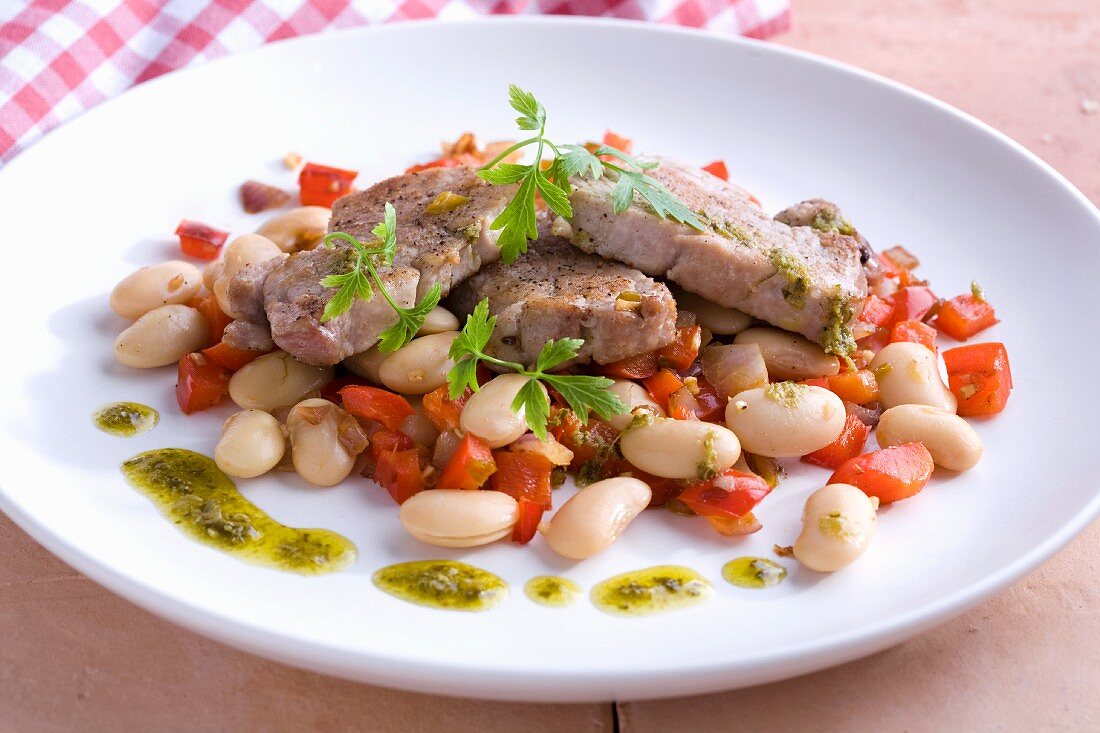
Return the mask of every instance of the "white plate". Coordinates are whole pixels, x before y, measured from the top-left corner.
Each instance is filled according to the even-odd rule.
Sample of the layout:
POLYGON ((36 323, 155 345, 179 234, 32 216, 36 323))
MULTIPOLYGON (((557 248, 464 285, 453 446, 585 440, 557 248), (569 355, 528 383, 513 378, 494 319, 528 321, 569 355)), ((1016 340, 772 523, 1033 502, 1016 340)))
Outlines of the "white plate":
POLYGON ((69 563, 125 597, 182 625, 258 654, 367 682, 448 694, 536 700, 591 700, 699 693, 788 677, 868 654, 933 626, 986 598, 1053 554, 1098 514, 1098 453, 1091 444, 1098 403, 1089 368, 1100 362, 1098 343, 1085 328, 1096 316, 1094 289, 1100 278, 1100 216, 1081 194, 1035 157, 991 129, 929 98, 868 74, 776 46, 640 25, 553 19, 405 25, 304 38, 158 79, 102 106, 46 138, 0 173, 5 242, 0 297, 7 357, 0 364, 0 506, 33 536, 69 563), (190 418, 174 409, 172 368, 142 373, 115 365, 111 342, 125 324, 105 306, 109 288, 129 270, 176 254, 171 232, 183 216, 249 232, 261 219, 240 213, 235 186, 250 177, 292 185, 279 159, 293 149, 316 161, 358 168, 364 185, 433 155, 437 143, 469 128, 488 138, 514 137, 505 88, 511 80, 533 90, 548 107, 550 132, 561 139, 587 139, 610 128, 635 138, 638 146, 700 163, 723 157, 736 180, 757 193, 769 211, 814 195, 837 201, 880 248, 902 242, 925 261, 922 270, 942 295, 964 292, 974 276, 985 285, 1004 322, 981 337, 1009 344, 1016 387, 1006 414, 977 426, 988 448, 981 466, 966 475, 935 478, 919 497, 883 511, 872 548, 856 565, 829 577, 794 568, 782 586, 761 593, 733 588, 719 578, 724 561, 793 541, 803 500, 828 474, 799 464, 759 511, 765 530, 739 541, 720 537, 701 522, 650 511, 606 554, 576 565, 555 558, 541 542, 445 553, 406 538, 385 492, 358 480, 330 490, 308 489, 287 476, 242 482, 247 495, 287 524, 333 528, 351 538, 362 551, 358 564, 345 573, 308 579, 244 564, 186 539, 123 481, 117 465, 141 450, 174 445, 209 453, 228 407, 190 418), (566 574, 588 587, 612 574, 667 562, 691 566, 715 581, 717 597, 694 609, 636 620, 603 615, 586 601, 564 610, 545 610, 522 596, 523 581, 546 572, 566 574), (508 602, 485 614, 449 613, 407 605, 373 588, 369 575, 390 562, 443 556, 462 558, 502 575, 514 589, 508 602), (151 403, 163 414, 159 428, 134 440, 112 438, 96 430, 88 418, 96 407, 119 398, 151 403))

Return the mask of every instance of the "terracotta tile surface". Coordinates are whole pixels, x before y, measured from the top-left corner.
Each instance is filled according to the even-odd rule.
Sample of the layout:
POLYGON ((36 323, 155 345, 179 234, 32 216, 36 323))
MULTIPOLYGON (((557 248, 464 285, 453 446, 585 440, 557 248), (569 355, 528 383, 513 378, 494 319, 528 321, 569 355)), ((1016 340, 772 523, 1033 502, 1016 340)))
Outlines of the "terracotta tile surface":
MULTIPOLYGON (((612 705, 532 705, 477 702, 382 690, 305 672, 256 658, 175 628, 105 591, 52 557, 6 519, 0 516, 0 713, 0 731, 343 731, 613 731, 612 705)), ((1094 526, 1055 559, 1001 596, 943 627, 873 657, 799 679, 746 690, 689 699, 618 705, 619 727, 625 733, 684 731, 789 731, 1100 730, 1100 526, 1094 526)), ((1086 114, 1081 101, 1100 98, 1100 0, 795 0, 795 31, 778 41, 837 58, 910 84, 970 112, 1010 134, 1059 169, 1095 201, 1100 201, 1100 113, 1086 114)))

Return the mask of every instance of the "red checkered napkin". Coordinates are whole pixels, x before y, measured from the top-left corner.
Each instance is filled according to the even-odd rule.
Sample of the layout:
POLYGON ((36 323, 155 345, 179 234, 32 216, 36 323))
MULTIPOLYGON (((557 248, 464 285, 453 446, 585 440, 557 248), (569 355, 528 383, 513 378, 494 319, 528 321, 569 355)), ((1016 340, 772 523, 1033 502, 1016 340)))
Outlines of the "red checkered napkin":
POLYGON ((29 0, 0 0, 0 166, 50 129, 131 86, 180 67, 262 45, 270 41, 337 28, 435 17, 453 19, 492 14, 541 14, 580 15, 638 19, 703 28, 760 38, 785 30, 789 24, 789 0, 29 0))

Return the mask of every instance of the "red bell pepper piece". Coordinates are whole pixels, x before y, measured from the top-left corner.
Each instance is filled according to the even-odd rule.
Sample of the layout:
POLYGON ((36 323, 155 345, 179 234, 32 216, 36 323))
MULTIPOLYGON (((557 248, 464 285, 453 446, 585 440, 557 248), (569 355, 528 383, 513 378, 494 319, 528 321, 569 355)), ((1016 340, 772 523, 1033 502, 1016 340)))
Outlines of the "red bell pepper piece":
POLYGON ((545 509, 540 503, 522 500, 518 502, 519 508, 519 518, 513 529, 511 540, 519 544, 528 544, 536 534, 545 509))
POLYGON ((210 361, 230 371, 234 372, 263 355, 271 352, 235 349, 222 341, 212 346, 202 350, 202 354, 210 361))
POLYGON ((922 344, 935 353, 937 349, 935 342, 936 336, 936 329, 918 320, 903 320, 894 324, 890 335, 890 343, 899 342, 910 342, 922 344))
POLYGON ((1002 343, 989 342, 956 347, 942 352, 948 373, 949 387, 958 399, 958 414, 962 416, 975 416, 996 414, 1004 410, 1013 384, 1007 351, 1002 343))
POLYGON ((890 325, 904 320, 922 321, 939 300, 927 286, 910 286, 901 288, 889 296, 888 300, 894 307, 889 321, 890 325))
POLYGON ((364 385, 351 385, 341 389, 339 393, 345 410, 359 418, 374 420, 391 430, 397 430, 405 418, 415 413, 407 400, 399 395, 380 388, 364 385))
POLYGON ((719 178, 725 181, 729 181, 729 175, 727 167, 723 160, 717 160, 702 167, 702 170, 706 171, 719 178))
POLYGON ((649 378, 658 372, 658 353, 654 351, 637 355, 609 364, 598 367, 598 371, 605 376, 639 380, 649 378))
POLYGON ((632 147, 632 140, 622 136, 612 131, 608 130, 604 133, 602 141, 604 145, 615 148, 625 153, 630 154, 632 147))
POLYGON ((701 516, 741 517, 749 513, 771 491, 771 487, 759 476, 730 469, 713 479, 693 484, 684 489, 678 499, 701 516))
POLYGON ((801 461, 828 468, 837 469, 845 462, 861 454, 871 429, 854 415, 848 414, 845 419, 845 424, 839 437, 831 444, 802 457, 801 461))
POLYGON ((828 483, 845 483, 857 487, 869 496, 877 497, 883 505, 911 497, 921 491, 931 477, 934 467, 932 457, 923 444, 915 442, 886 448, 852 458, 840 465, 829 479, 828 483))
POLYGON ((374 478, 391 496, 399 505, 425 488, 417 449, 407 449, 399 451, 384 451, 379 455, 375 465, 374 478))
POLYGON ((376 466, 383 454, 410 450, 415 447, 412 438, 402 432, 381 427, 370 434, 367 454, 376 466))
POLYGON ((853 371, 847 371, 826 378, 826 388, 833 392, 843 400, 857 404, 864 405, 878 400, 880 396, 878 384, 874 374, 867 369, 853 371))
POLYGON ((457 429, 459 425, 460 416, 466 402, 473 393, 468 387, 465 393, 456 400, 449 399, 449 385, 445 384, 424 396, 422 403, 425 415, 437 430, 441 432, 457 429))
POLYGON ((600 467, 599 478, 618 475, 626 470, 628 465, 609 450, 619 434, 610 424, 596 417, 591 417, 586 425, 582 425, 575 413, 570 409, 554 408, 552 413, 549 431, 558 442, 573 452, 573 458, 570 464, 570 470, 579 471, 598 456, 606 462, 600 467))
POLYGON ((727 401, 722 399, 708 380, 700 374, 696 376, 698 391, 694 396, 699 405, 696 416, 700 421, 715 422, 724 421, 726 405, 727 401))
POLYGON ((451 157, 442 157, 435 160, 420 164, 415 164, 406 169, 405 174, 414 173, 433 168, 450 168, 457 167, 462 164, 460 161, 451 157))
POLYGON ((661 370, 656 374, 644 380, 643 383, 653 400, 667 412, 669 408, 669 397, 685 385, 672 370, 666 368, 661 370))
POLYGON ((489 479, 489 488, 510 495, 518 501, 525 501, 537 504, 546 509, 550 508, 552 503, 551 488, 551 477, 553 466, 549 459, 540 454, 532 452, 516 452, 504 450, 494 452, 496 470, 489 479))
POLYGON ((175 234, 179 237, 181 250, 186 255, 204 260, 215 260, 228 237, 228 233, 202 223, 185 219, 178 224, 175 234))
POLYGON ((352 184, 359 172, 312 163, 306 163, 299 175, 300 199, 303 206, 316 205, 330 208, 337 199, 351 192, 352 184))
POLYGON ((221 402, 228 394, 230 372, 221 366, 208 360, 202 353, 193 352, 184 356, 178 363, 178 377, 175 390, 178 403, 184 413, 189 414, 206 409, 221 402))
POLYGON ((462 440, 445 467, 437 483, 437 489, 454 489, 475 490, 480 488, 496 470, 496 464, 491 450, 486 442, 472 433, 467 433, 462 440))
POLYGON ((658 350, 658 364, 665 367, 669 367, 675 370, 682 371, 688 369, 697 358, 701 345, 701 327, 696 325, 677 328, 676 341, 658 350))
POLYGON ((970 294, 955 297, 945 303, 937 314, 934 324, 940 331, 957 340, 964 341, 999 322, 992 307, 989 303, 970 294))
POLYGON ((894 304, 872 294, 867 296, 861 313, 858 320, 868 323, 872 325, 882 327, 889 322, 894 311, 894 304))
POLYGON ((221 342, 226 327, 233 320, 221 310, 216 297, 210 293, 191 300, 188 305, 200 311, 208 323, 210 335, 207 346, 213 346, 221 342))

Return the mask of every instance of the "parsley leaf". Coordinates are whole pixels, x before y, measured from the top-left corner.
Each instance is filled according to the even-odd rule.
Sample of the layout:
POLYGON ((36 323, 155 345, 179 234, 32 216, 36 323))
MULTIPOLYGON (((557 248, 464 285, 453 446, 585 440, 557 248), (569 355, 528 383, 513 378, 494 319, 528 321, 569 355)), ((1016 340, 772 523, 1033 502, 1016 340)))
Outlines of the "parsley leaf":
POLYGON ((496 316, 490 317, 488 299, 482 299, 469 316, 463 329, 452 344, 449 355, 456 365, 447 373, 450 399, 457 399, 468 388, 477 393, 476 369, 479 362, 487 362, 531 378, 521 388, 511 405, 513 412, 523 408, 527 425, 540 440, 546 440, 550 405, 549 397, 542 387, 549 386, 557 390, 583 422, 587 422, 589 411, 593 411, 604 419, 627 411, 625 404, 607 389, 614 383, 610 378, 596 376, 550 374, 551 370, 575 358, 584 341, 577 339, 550 340, 542 348, 533 369, 527 369, 521 364, 495 358, 485 351, 496 324, 496 316))
POLYGON ((515 84, 509 84, 509 91, 510 104, 514 110, 520 113, 521 117, 516 119, 517 126, 522 130, 540 130, 545 124, 546 112, 543 107, 530 92, 523 90, 515 84))
POLYGON ((537 171, 533 166, 524 166, 528 169, 524 174, 521 185, 515 196, 503 211, 491 222, 490 229, 501 230, 497 243, 501 250, 501 260, 508 265, 527 250, 527 242, 538 237, 534 195, 537 171))
POLYGON ((356 299, 369 300, 373 297, 372 281, 398 316, 397 322, 379 334, 379 350, 385 353, 394 351, 408 343, 420 329, 428 313, 437 306, 441 296, 441 286, 437 282, 420 302, 407 309, 396 302, 386 288, 377 271, 378 266, 392 266, 397 247, 395 210, 391 203, 386 202, 383 220, 371 232, 379 239, 370 246, 365 245, 352 235, 344 232, 335 232, 325 235, 324 246, 333 249, 337 240, 350 244, 354 258, 349 271, 325 276, 319 283, 324 287, 337 289, 326 305, 321 318, 323 324, 349 311, 356 299))

